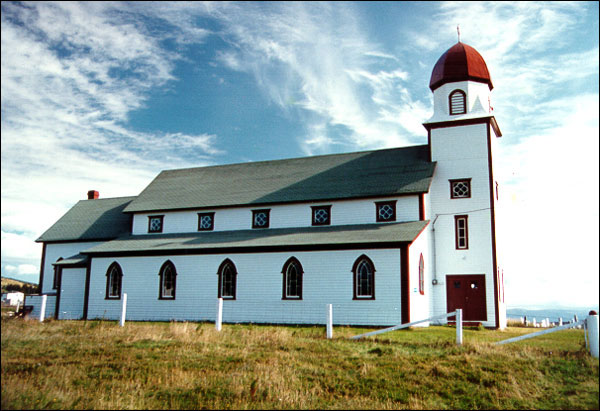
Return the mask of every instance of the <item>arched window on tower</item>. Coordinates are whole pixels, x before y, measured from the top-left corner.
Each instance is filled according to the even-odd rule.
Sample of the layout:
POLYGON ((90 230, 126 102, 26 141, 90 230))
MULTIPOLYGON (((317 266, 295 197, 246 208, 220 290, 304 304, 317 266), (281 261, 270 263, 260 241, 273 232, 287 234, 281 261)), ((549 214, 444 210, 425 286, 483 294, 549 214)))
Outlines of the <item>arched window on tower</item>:
POLYGON ((449 107, 450 115, 466 114, 466 95, 464 91, 458 89, 451 92, 449 96, 449 107))

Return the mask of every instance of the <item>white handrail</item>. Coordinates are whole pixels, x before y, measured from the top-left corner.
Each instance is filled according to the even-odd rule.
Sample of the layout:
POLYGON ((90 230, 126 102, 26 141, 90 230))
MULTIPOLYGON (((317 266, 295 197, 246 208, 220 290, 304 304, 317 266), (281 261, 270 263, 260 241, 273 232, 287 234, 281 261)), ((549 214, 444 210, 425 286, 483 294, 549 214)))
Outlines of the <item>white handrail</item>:
POLYGON ((495 345, 500 345, 514 342, 527 339, 546 334, 566 329, 571 328, 584 324, 585 320, 581 320, 576 322, 557 327, 536 332, 500 341, 495 343, 495 345))
POLYGON ((425 319, 405 324, 401 324, 391 327, 362 334, 351 337, 349 339, 357 339, 369 336, 380 334, 387 332, 409 327, 418 324, 425 322, 449 317, 458 314, 455 310, 454 312, 442 314, 425 319))

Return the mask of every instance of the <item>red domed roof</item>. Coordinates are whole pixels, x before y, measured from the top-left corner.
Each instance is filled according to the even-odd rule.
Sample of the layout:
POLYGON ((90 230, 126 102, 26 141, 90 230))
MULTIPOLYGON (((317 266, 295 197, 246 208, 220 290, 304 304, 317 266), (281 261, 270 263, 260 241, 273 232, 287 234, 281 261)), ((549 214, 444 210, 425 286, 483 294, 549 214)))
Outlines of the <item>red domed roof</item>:
POLYGON ((429 88, 433 91, 444 84, 452 82, 469 80, 488 84, 491 91, 493 87, 491 80, 486 64, 481 55, 472 47, 460 42, 458 42, 444 53, 439 59, 435 65, 431 76, 429 88))

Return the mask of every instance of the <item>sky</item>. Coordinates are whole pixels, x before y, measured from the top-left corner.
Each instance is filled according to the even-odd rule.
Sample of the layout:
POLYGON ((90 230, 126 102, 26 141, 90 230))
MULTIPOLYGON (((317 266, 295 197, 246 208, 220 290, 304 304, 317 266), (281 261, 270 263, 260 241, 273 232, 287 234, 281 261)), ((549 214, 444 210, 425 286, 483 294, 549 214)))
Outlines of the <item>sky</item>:
POLYGON ((599 224, 599 95, 598 2, 217 2, 213 3, 143 2, 1 2, 1 275, 37 283, 42 246, 34 241, 93 188, 103 198, 138 195, 161 170, 426 144, 428 136, 422 124, 433 115, 433 95, 428 87, 432 69, 440 56, 457 42, 457 25, 462 42, 475 48, 485 58, 494 86, 491 100, 501 133, 495 173, 500 184, 501 205, 498 243, 502 250, 506 301, 509 307, 597 307, 599 298, 598 230, 599 224))

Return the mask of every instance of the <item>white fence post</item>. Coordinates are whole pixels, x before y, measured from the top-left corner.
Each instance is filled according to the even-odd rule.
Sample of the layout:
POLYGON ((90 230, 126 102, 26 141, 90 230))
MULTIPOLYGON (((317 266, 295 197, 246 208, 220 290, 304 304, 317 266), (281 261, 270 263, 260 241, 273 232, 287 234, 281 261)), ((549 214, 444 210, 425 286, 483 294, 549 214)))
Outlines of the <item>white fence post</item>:
POLYGON ((215 326, 217 331, 221 331, 222 327, 222 318, 223 302, 223 298, 218 298, 217 305, 217 310, 216 321, 215 326))
POLYGON ((327 307, 327 323, 326 331, 327 339, 331 339, 333 335, 333 315, 332 304, 328 304, 327 307))
POLYGON ((587 318, 587 326, 589 335, 590 347, 590 354, 595 358, 599 358, 599 323, 598 314, 594 311, 590 311, 589 315, 587 318))
POLYGON ((456 341, 457 345, 462 345, 463 337, 462 316, 462 309, 457 309, 456 312, 456 341))
POLYGON ((42 297, 42 301, 41 305, 40 316, 39 321, 42 322, 44 321, 46 308, 47 300, 47 296, 45 293, 42 297))
POLYGON ((127 293, 123 293, 122 309, 120 321, 120 326, 123 327, 124 327, 126 315, 127 297, 127 293))

